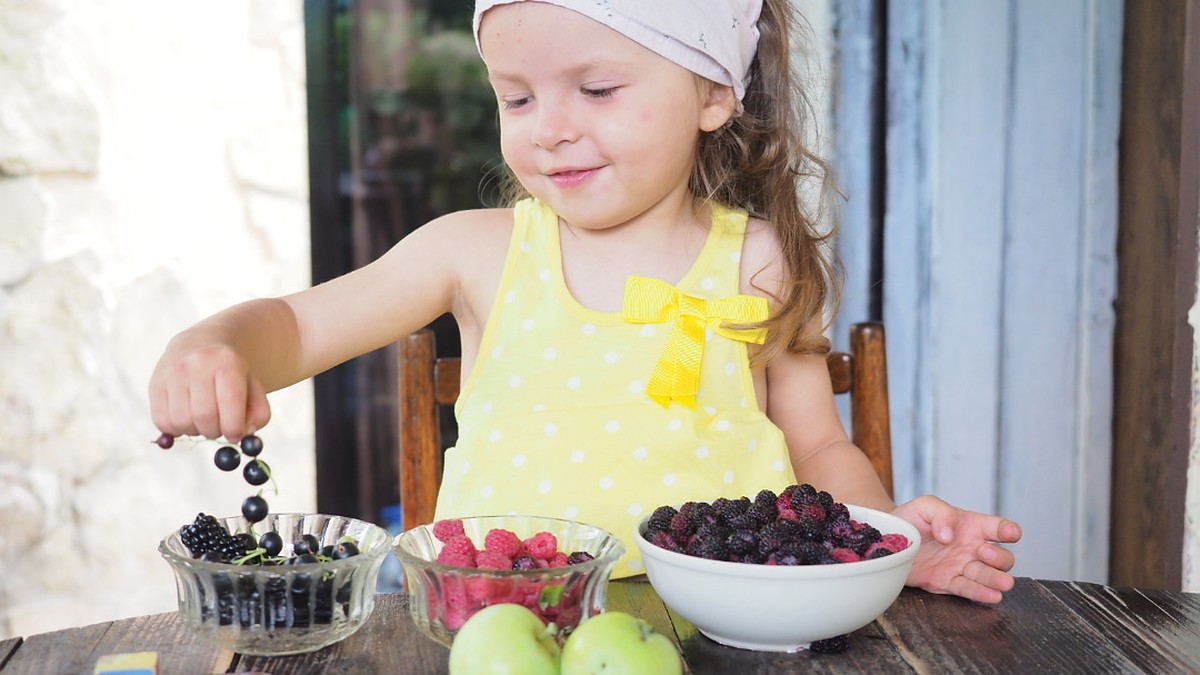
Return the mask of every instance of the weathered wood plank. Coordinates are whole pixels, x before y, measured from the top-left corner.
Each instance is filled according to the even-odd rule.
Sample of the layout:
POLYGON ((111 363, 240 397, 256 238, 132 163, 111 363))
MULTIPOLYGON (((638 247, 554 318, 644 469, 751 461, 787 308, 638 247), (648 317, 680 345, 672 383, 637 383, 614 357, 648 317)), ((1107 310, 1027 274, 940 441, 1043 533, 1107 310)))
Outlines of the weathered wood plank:
POLYGON ((1070 612, 1044 587, 1027 579, 1021 579, 1000 606, 981 605, 959 598, 932 595, 907 589, 878 623, 917 672, 1011 673, 1062 673, 1143 672, 1114 642, 1115 635, 1105 635, 1070 612))
POLYGON ((91 673, 99 657, 108 654, 149 651, 159 652, 159 672, 205 675, 226 670, 234 657, 232 653, 195 638, 179 619, 177 613, 171 612, 91 625, 36 635, 26 638, 4 669, 4 675, 24 673, 91 673))
POLYGON ((1035 582, 1094 627, 1131 661, 1147 672, 1200 672, 1200 595, 1187 597, 1155 591, 1143 591, 1127 588, 1112 588, 1090 583, 1035 582))
POLYGON ((930 211, 928 164, 925 159, 932 120, 924 112, 926 53, 925 25, 928 3, 918 2, 906 6, 905 11, 888 13, 886 35, 886 98, 889 108, 885 116, 885 175, 883 261, 883 319, 889 336, 889 392, 891 400, 895 493, 898 500, 903 501, 930 490, 927 467, 929 463, 928 420, 929 379, 923 377, 928 325, 928 246, 930 211))
POLYGON ((1090 33, 1087 76, 1088 116, 1084 162, 1082 245, 1080 253, 1081 275, 1078 402, 1080 408, 1077 447, 1077 506, 1073 518, 1072 579, 1096 582, 1108 581, 1109 525, 1112 468, 1113 368, 1117 266, 1118 183, 1118 144, 1120 125, 1121 48, 1125 9, 1122 0, 1092 0, 1089 16, 1090 33))
POLYGON ((931 220, 928 354, 921 375, 931 381, 930 418, 930 490, 963 508, 994 512, 998 488, 995 467, 1000 440, 998 434, 999 360, 1003 357, 998 331, 1003 290, 1004 198, 1008 109, 1003 103, 1010 85, 1011 5, 1005 2, 966 3, 942 2, 927 33, 939 80, 931 84, 932 108, 912 114, 932 114, 936 122, 935 135, 929 139, 932 203, 931 220))

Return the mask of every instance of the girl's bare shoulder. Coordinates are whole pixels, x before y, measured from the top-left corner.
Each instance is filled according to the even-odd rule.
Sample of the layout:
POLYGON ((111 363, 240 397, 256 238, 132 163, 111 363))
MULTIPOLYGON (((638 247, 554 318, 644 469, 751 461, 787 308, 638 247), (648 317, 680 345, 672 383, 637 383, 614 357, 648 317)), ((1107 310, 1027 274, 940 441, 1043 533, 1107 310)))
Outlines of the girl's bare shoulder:
POLYGON ((487 208, 457 211, 436 218, 417 230, 414 234, 424 231, 426 235, 439 241, 443 241, 456 247, 473 244, 480 237, 486 244, 498 239, 506 241, 511 235, 513 220, 513 210, 508 208, 487 208))

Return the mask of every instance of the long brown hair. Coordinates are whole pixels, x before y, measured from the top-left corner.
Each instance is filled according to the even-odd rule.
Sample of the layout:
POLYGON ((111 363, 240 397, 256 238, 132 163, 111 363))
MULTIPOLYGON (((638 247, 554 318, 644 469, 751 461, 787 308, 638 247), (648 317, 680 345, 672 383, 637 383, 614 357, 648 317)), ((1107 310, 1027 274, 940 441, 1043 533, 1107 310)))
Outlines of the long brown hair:
POLYGON ((724 128, 701 135, 696 166, 688 186, 696 196, 740 207, 771 224, 777 237, 787 277, 780 296, 775 299, 772 317, 767 321, 768 341, 756 360, 766 362, 780 352, 823 353, 828 351, 826 308, 833 317, 839 302, 841 267, 829 248, 836 226, 821 224, 834 189, 828 164, 804 144, 814 112, 793 65, 793 38, 803 30, 788 0, 765 0, 758 23, 760 37, 740 115, 736 114, 724 128), (811 204, 802 199, 801 191, 810 196, 811 204))

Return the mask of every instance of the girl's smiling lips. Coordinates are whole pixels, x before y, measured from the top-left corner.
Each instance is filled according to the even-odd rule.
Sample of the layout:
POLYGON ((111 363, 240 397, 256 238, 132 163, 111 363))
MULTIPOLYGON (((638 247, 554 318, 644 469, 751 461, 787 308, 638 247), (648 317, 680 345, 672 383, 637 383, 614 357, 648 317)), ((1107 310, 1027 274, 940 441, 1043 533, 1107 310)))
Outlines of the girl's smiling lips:
POLYGON ((593 168, 571 169, 562 169, 550 171, 546 174, 557 187, 564 188, 569 188, 576 187, 587 181, 598 173, 602 167, 591 167, 593 168))

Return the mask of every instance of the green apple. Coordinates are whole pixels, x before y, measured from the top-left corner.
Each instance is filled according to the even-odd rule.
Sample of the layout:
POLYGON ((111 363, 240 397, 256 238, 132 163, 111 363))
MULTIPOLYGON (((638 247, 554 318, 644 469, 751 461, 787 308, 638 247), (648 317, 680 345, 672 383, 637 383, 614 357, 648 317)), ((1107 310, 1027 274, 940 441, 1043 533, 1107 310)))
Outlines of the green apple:
POLYGON ((592 617, 580 624, 568 638, 561 651, 561 675, 678 675, 682 673, 682 663, 680 655, 672 641, 654 630, 650 623, 624 612, 610 611, 592 617))
POLYGON ((505 603, 485 607, 469 618, 455 636, 450 650, 449 675, 559 675, 560 648, 555 638, 556 629, 543 623, 541 619, 529 609, 521 605, 505 603))

